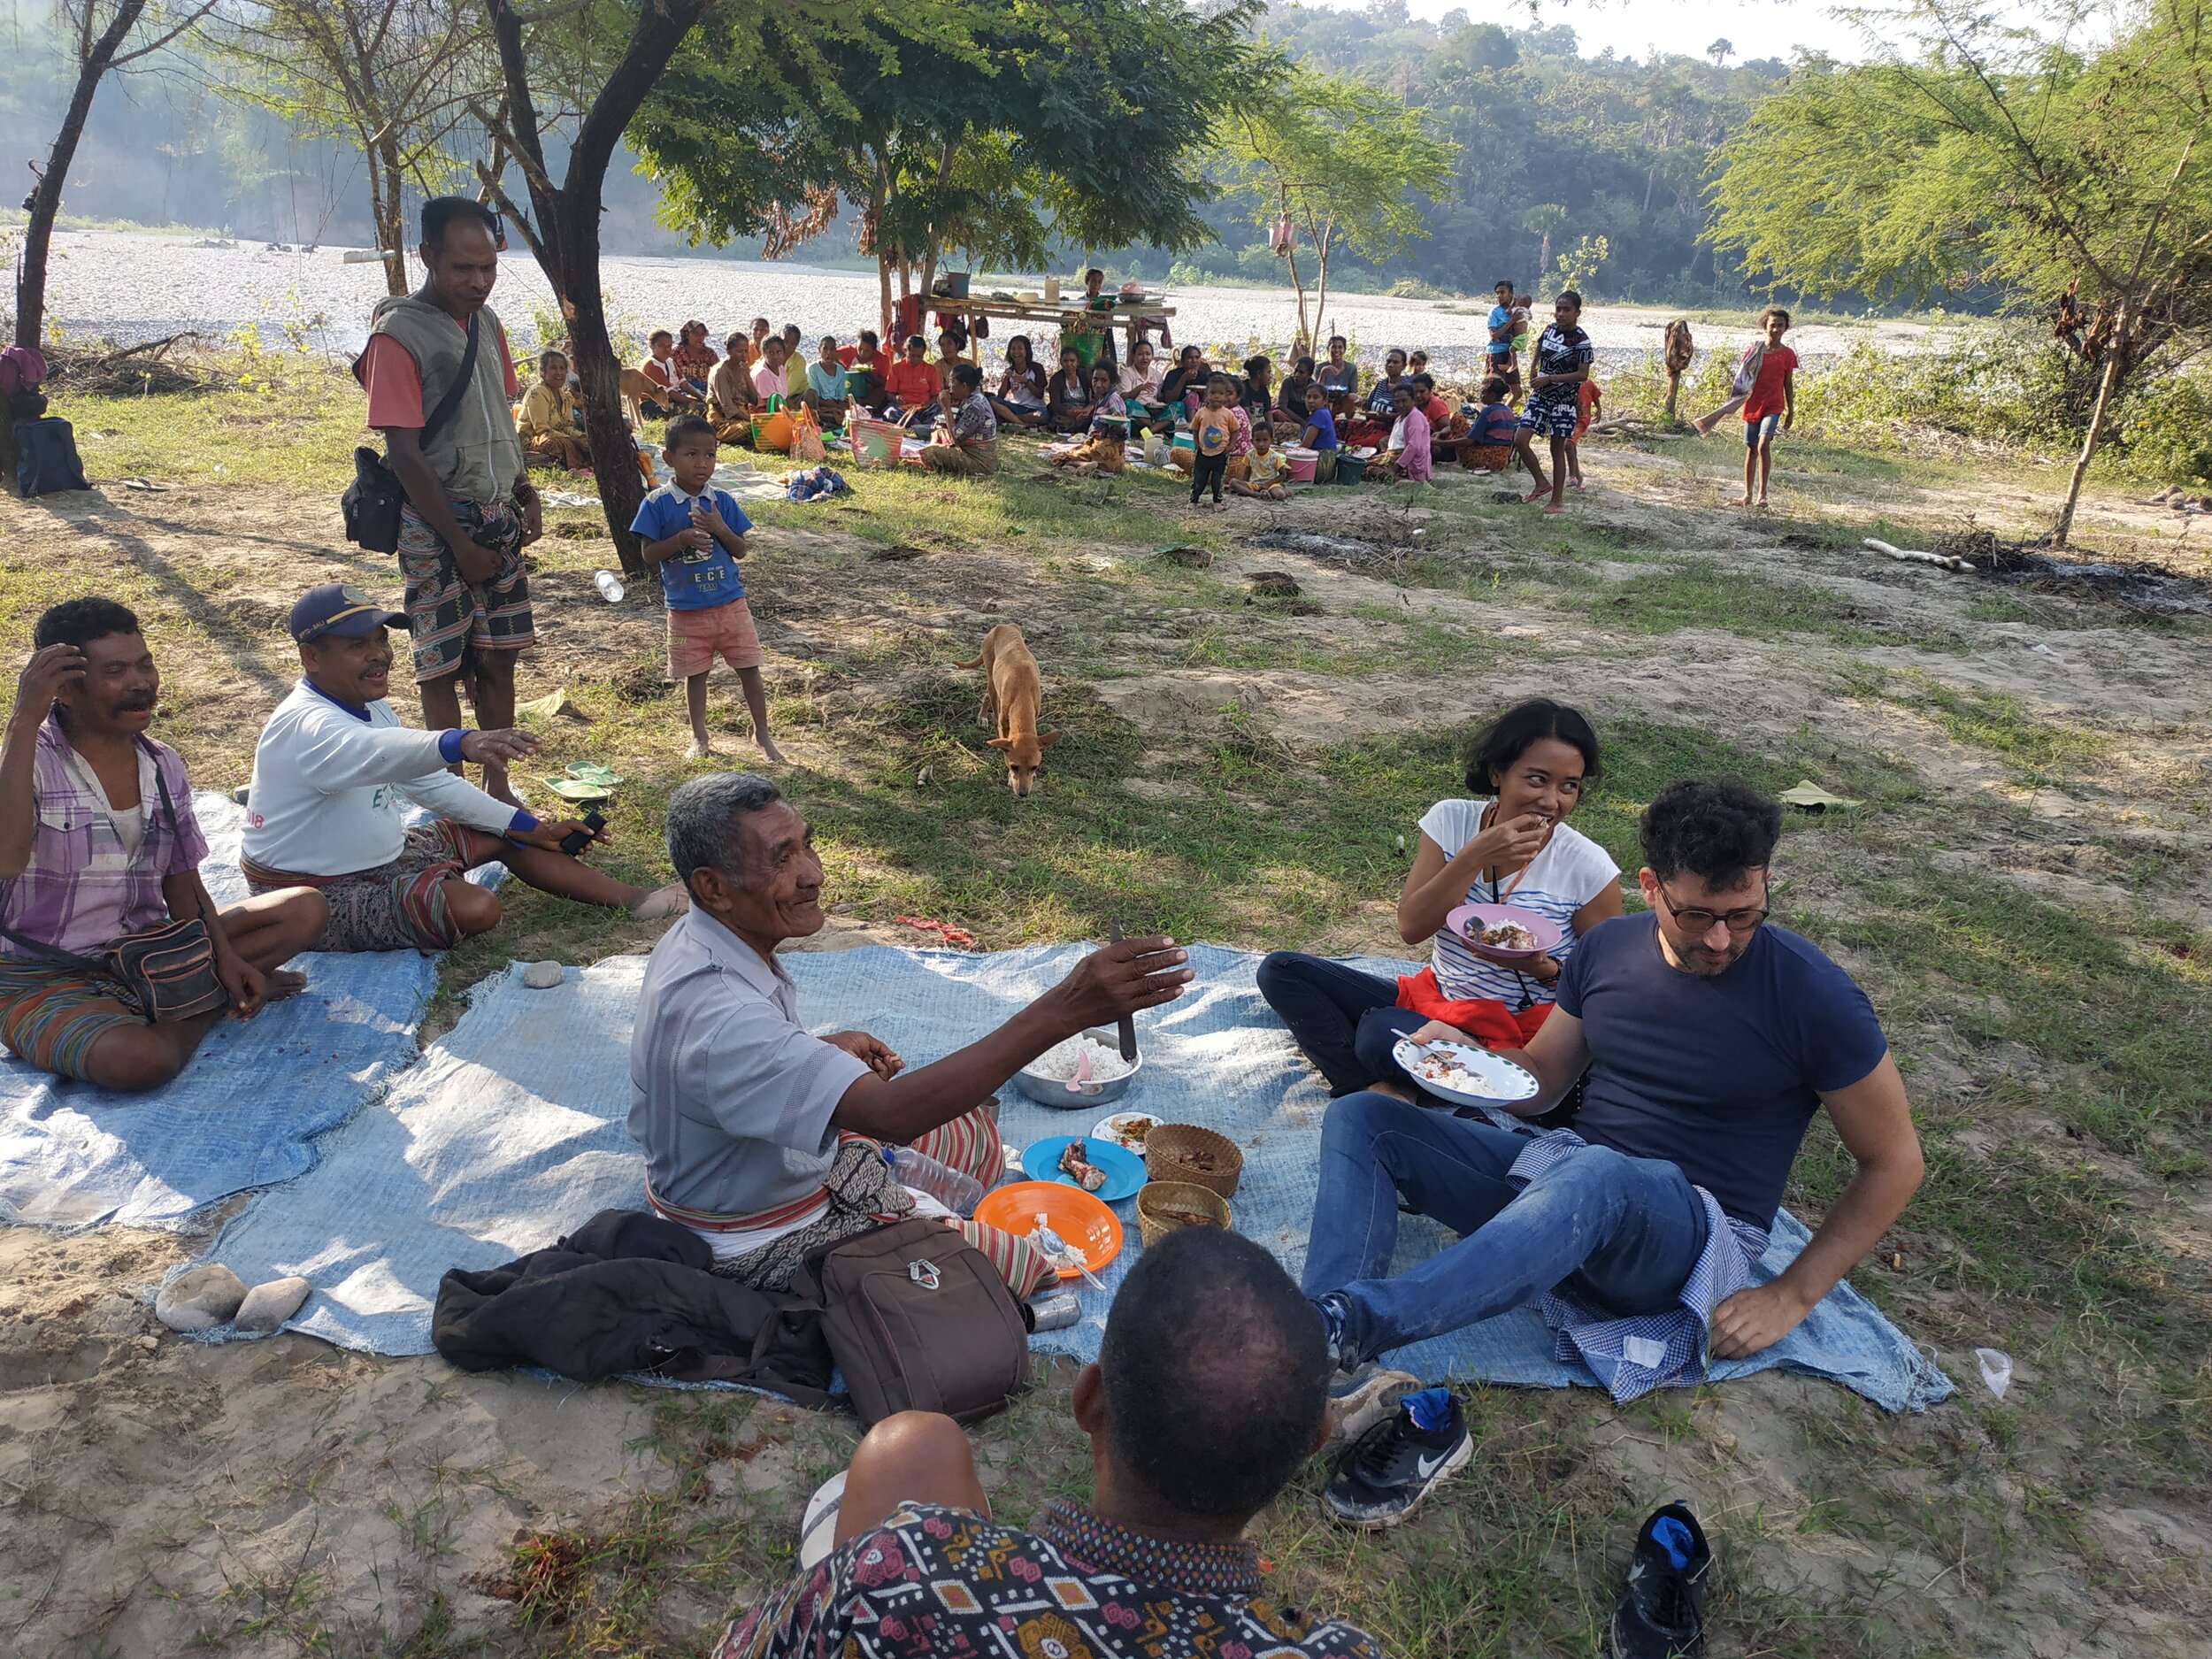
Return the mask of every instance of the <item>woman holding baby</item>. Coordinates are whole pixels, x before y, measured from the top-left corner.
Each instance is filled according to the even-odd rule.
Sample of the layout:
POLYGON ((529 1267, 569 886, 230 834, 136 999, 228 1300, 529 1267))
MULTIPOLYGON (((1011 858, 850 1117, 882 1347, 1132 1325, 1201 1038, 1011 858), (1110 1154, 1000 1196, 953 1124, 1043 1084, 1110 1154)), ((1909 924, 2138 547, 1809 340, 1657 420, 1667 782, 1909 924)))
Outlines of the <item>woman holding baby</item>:
POLYGON ((1566 821, 1601 769, 1597 736, 1581 713, 1548 699, 1534 699, 1510 708, 1473 741, 1465 758, 1468 797, 1440 800, 1420 819, 1418 848, 1397 904, 1397 929, 1408 945, 1433 941, 1431 965, 1394 982, 1303 953, 1271 952, 1258 970, 1258 987, 1328 1082, 1334 1096, 1386 1081, 1405 1082, 1388 1054, 1399 1036, 1434 1019, 1452 1025, 1497 1048, 1519 1048, 1539 1027, 1555 1001, 1558 975, 1582 933, 1623 911, 1618 866, 1608 852, 1566 821), (1535 912, 1560 926, 1562 942, 1534 961, 1508 966, 1478 956, 1443 923, 1463 903, 1504 903, 1535 912))

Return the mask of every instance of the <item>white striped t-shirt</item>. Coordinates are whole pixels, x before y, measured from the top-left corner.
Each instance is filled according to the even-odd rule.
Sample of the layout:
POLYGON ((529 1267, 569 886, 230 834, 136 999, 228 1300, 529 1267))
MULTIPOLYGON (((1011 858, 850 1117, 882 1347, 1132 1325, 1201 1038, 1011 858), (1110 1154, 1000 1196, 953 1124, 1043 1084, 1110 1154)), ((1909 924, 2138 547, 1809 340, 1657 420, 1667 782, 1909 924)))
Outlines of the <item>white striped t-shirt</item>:
MULTIPOLYGON (((1538 913, 1559 925, 1563 939, 1549 954, 1563 966, 1578 942, 1572 928, 1573 914, 1618 879, 1620 868, 1604 849, 1565 823, 1560 823, 1516 884, 1510 875, 1498 884, 1479 877, 1466 892, 1464 902, 1504 902, 1538 913)), ((1555 987, 1476 956, 1459 939, 1440 928, 1433 940, 1432 965, 1441 992, 1451 1000, 1494 999, 1512 1010, 1555 1000, 1555 987)), ((1488 800, 1448 799, 1438 802, 1421 819, 1418 827, 1450 858, 1479 834, 1488 800)))

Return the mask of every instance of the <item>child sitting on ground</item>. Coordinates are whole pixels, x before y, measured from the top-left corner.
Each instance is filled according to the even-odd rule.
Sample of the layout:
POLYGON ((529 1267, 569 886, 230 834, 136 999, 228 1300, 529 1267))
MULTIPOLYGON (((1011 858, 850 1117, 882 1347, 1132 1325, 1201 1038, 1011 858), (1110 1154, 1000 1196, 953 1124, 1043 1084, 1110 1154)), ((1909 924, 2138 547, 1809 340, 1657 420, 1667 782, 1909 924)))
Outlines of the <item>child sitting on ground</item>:
POLYGON ((1482 404, 1471 421, 1469 440, 1462 452, 1463 464, 1471 471, 1505 471, 1510 467, 1517 437, 1517 418, 1507 401, 1510 388, 1505 377, 1494 373, 1485 379, 1478 391, 1482 404))
POLYGON ((1054 465, 1070 467, 1079 474, 1118 473, 1125 470, 1129 425, 1125 400, 1115 387, 1118 373, 1102 359, 1093 365, 1088 374, 1093 411, 1086 436, 1073 449, 1050 457, 1054 465))
POLYGON ((1368 476, 1379 481, 1406 481, 1432 485, 1432 430, 1426 416, 1417 401, 1416 389, 1409 381, 1402 380, 1393 391, 1394 423, 1384 452, 1369 463, 1368 476))
POLYGON ((643 539, 642 557, 659 569, 666 608, 669 676, 684 681, 692 741, 686 758, 699 759, 713 752, 706 724, 707 680, 718 655, 737 672, 763 759, 779 763, 784 758, 769 736, 767 703, 761 671, 764 656, 736 563, 747 551, 744 535, 752 525, 733 495, 710 485, 718 448, 715 429, 703 417, 683 414, 668 425, 664 455, 673 476, 642 502, 630 529, 643 539))
POLYGON ((1263 422, 1253 425, 1252 449, 1247 459, 1247 472, 1244 478, 1229 480, 1227 488, 1240 496, 1280 502, 1287 499, 1286 476, 1289 464, 1274 444, 1271 426, 1263 422))

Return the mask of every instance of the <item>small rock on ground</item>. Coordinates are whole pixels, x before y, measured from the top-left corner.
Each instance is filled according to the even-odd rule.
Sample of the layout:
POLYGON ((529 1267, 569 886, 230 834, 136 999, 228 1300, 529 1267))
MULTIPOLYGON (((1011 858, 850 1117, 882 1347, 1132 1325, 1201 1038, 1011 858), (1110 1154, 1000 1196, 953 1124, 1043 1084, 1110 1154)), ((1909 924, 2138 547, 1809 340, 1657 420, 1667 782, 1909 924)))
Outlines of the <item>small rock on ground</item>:
POLYGON ((531 963, 526 965, 522 976, 524 986, 534 989, 550 988, 563 983, 564 971, 561 963, 548 960, 531 963))
POLYGON ((228 1321, 237 1313, 247 1294, 247 1286, 231 1269, 219 1264, 207 1264, 187 1271, 157 1292, 155 1316, 169 1328, 188 1333, 206 1331, 228 1321))
POLYGON ((295 1276, 272 1280, 255 1286, 248 1293, 234 1317, 239 1331, 257 1333, 274 1333, 301 1308, 312 1288, 309 1279, 295 1276))

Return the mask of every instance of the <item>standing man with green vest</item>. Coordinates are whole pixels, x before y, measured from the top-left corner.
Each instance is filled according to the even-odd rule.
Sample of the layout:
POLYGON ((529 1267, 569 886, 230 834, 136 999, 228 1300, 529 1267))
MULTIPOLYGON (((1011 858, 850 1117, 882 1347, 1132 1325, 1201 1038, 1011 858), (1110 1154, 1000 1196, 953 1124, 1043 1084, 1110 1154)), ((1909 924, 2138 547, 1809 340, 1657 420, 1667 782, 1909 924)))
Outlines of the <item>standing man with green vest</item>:
MULTIPOLYGON (((465 675, 478 727, 500 731, 514 725, 516 656, 535 641, 522 548, 542 535, 541 504, 529 480, 511 404, 521 394, 503 328, 486 302, 497 276, 496 219, 485 206, 463 196, 442 196, 423 204, 419 254, 428 275, 419 292, 379 302, 366 347, 355 369, 368 395, 368 423, 386 439, 388 465, 406 492, 398 548, 413 661, 426 724, 435 730, 461 727, 459 696, 465 675)), ((484 763, 485 791, 517 807, 503 764, 484 763)))

